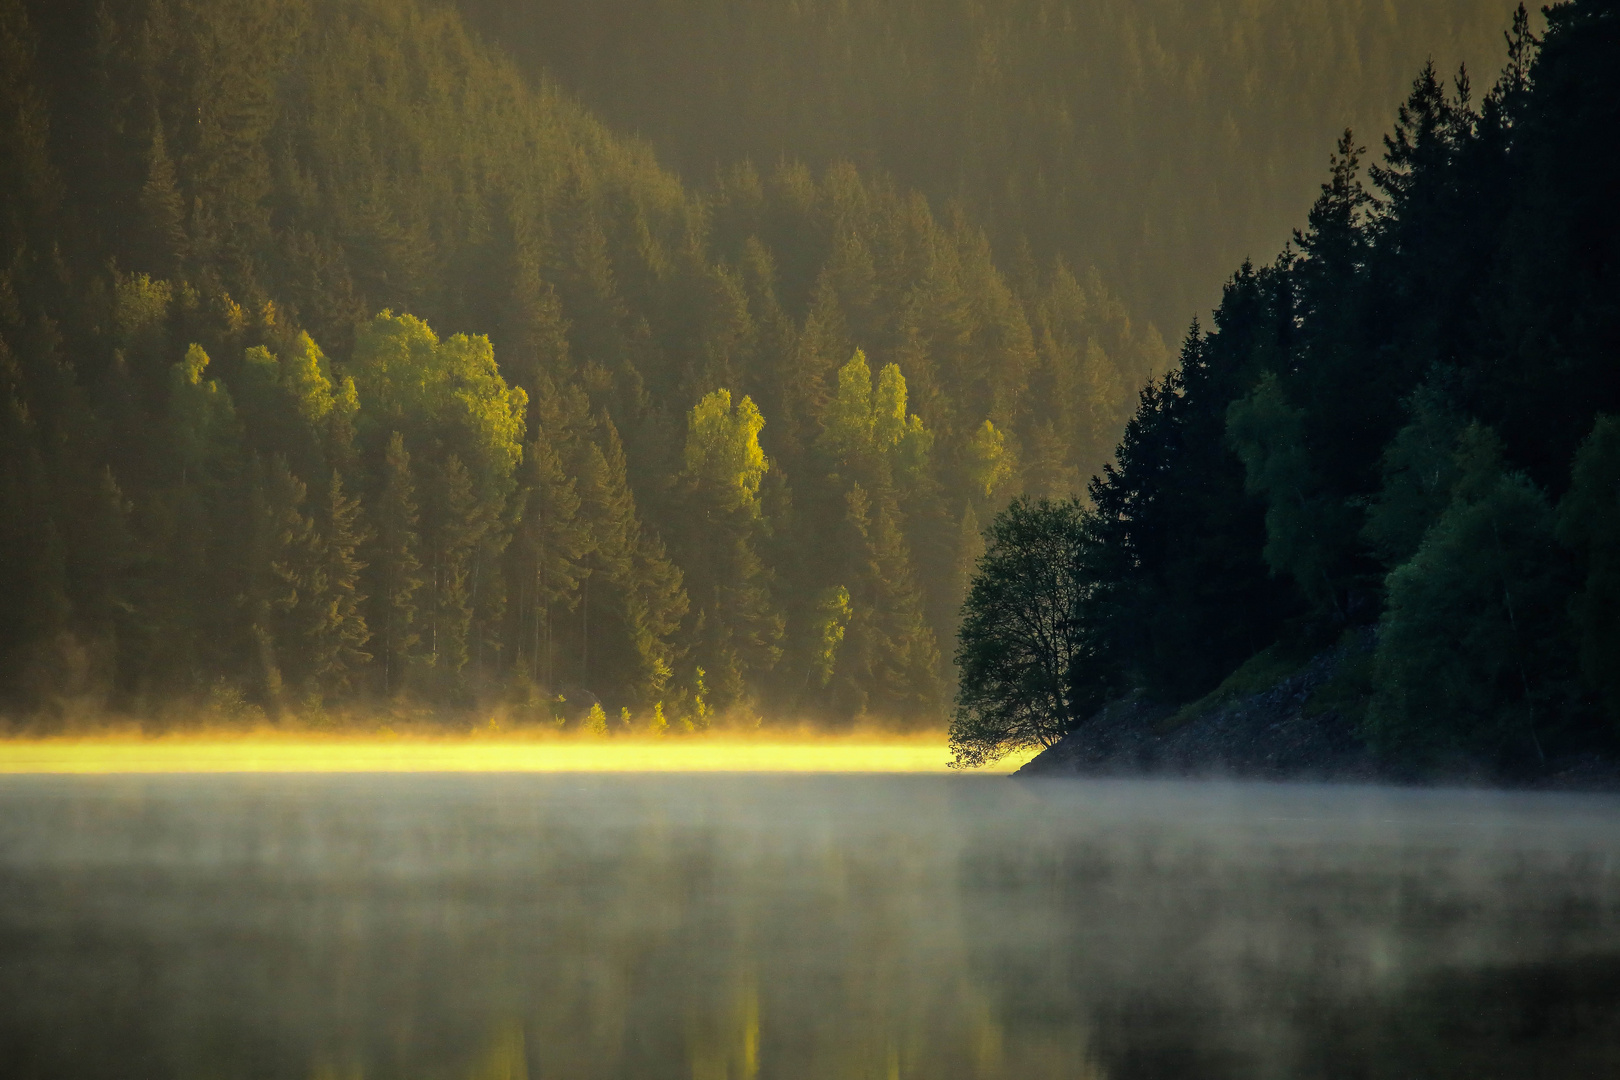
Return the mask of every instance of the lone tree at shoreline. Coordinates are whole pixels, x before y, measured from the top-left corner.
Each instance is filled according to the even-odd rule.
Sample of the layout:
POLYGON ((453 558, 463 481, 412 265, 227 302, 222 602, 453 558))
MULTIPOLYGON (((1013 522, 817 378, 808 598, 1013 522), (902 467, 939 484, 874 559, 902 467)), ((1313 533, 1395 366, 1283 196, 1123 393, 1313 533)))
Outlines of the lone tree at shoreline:
POLYGON ((987 544, 964 605, 956 660, 961 674, 949 742, 958 766, 978 767, 1014 749, 1051 746, 1101 703, 1101 695, 1088 693, 1082 680, 1083 662, 1094 652, 1082 613, 1095 592, 1084 555, 1087 544, 1086 510, 1078 499, 1056 502, 1044 498, 1038 501, 1016 500, 987 529, 987 544))

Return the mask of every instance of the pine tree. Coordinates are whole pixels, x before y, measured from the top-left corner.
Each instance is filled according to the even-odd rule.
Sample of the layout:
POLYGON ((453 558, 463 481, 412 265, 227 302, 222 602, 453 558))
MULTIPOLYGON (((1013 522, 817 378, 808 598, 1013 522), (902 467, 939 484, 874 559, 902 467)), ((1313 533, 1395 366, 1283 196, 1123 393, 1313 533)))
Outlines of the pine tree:
POLYGON ((1612 416, 1601 416, 1579 452, 1574 465, 1571 487, 1558 507, 1558 534, 1562 544, 1576 552, 1582 580, 1571 606, 1582 679, 1587 689, 1599 699, 1611 725, 1620 722, 1620 421, 1612 416))
POLYGON ((175 274, 186 255, 187 242, 184 225, 184 203, 178 187, 174 166, 169 156, 161 118, 154 121, 145 182, 141 189, 139 201, 144 237, 141 253, 141 269, 165 277, 175 274))
POLYGON ((373 657, 364 648, 372 636, 362 611, 367 598, 359 591, 360 577, 367 564, 358 559, 358 552, 373 534, 362 522, 359 498, 345 496, 339 474, 334 471, 327 489, 327 496, 316 542, 316 554, 319 561, 311 575, 307 600, 310 609, 305 633, 308 637, 309 677, 322 695, 329 698, 351 691, 357 675, 373 657))
POLYGON ((308 487, 290 471, 284 458, 274 457, 267 465, 255 466, 259 482, 255 485, 253 563, 250 569, 251 634, 255 648, 258 673, 266 703, 274 710, 281 709, 283 692, 288 682, 305 685, 310 669, 305 631, 313 619, 320 567, 316 523, 305 511, 308 487))
POLYGON ((665 690, 683 653, 673 641, 690 606, 682 570, 669 558, 662 540, 642 529, 638 535, 634 557, 632 587, 625 596, 626 622, 635 663, 633 692, 642 702, 655 701, 665 690))
POLYGON ((768 527, 759 502, 760 484, 771 467, 757 439, 766 422, 746 395, 733 409, 730 391, 721 388, 705 396, 689 413, 682 485, 691 514, 682 560, 687 569, 686 585, 694 595, 702 629, 698 658, 708 672, 715 707, 723 710, 747 698, 780 660, 784 619, 772 603, 770 574, 759 553, 768 527))
POLYGON ((437 517, 431 567, 431 659, 445 689, 457 695, 465 690, 464 670, 470 660, 474 611, 470 585, 475 550, 489 524, 480 512, 470 473, 456 454, 449 455, 438 478, 437 517))
POLYGON ((518 531, 519 571, 521 575, 519 615, 529 676, 534 682, 551 687, 556 686, 553 619, 556 609, 572 610, 578 598, 578 587, 585 571, 582 562, 589 551, 591 538, 580 515, 581 503, 575 479, 566 474, 564 464, 546 428, 537 426, 535 439, 528 445, 520 481, 524 509, 518 531))
POLYGON ((839 666, 843 673, 836 698, 844 710, 853 715, 870 714, 887 720, 911 720, 924 717, 939 706, 938 646, 924 617, 922 598, 913 576, 909 551, 900 527, 899 512, 892 491, 884 487, 870 494, 856 482, 846 494, 846 528, 855 546, 849 575, 852 612, 845 647, 849 660, 839 666))
POLYGON ((419 517, 410 457, 400 432, 392 432, 384 459, 383 484, 376 506, 377 529, 371 566, 373 570, 377 639, 384 697, 394 697, 404 691, 411 670, 419 660, 418 602, 417 593, 425 582, 421 575, 419 517))
POLYGON ((651 702, 673 676, 678 653, 671 640, 689 606, 681 571, 668 558, 662 541, 644 530, 627 480, 625 451, 614 424, 602 418, 600 441, 586 444, 580 478, 582 514, 589 531, 590 552, 582 582, 578 672, 584 685, 607 685, 615 680, 638 699, 651 702))

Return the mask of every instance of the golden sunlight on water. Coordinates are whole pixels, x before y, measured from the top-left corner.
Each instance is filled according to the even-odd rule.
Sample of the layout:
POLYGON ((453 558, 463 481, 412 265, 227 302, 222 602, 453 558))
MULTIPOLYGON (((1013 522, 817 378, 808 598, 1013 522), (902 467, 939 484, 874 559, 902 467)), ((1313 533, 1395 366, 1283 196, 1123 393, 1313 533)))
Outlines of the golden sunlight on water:
MULTIPOLYGON (((946 773, 950 757, 943 734, 897 738, 836 738, 781 741, 708 737, 677 740, 535 740, 488 738, 441 739, 281 736, 46 739, 0 741, 0 774, 521 772, 526 773, 946 773)), ((1007 757, 985 772, 1013 772, 1034 755, 1031 751, 1007 757)))

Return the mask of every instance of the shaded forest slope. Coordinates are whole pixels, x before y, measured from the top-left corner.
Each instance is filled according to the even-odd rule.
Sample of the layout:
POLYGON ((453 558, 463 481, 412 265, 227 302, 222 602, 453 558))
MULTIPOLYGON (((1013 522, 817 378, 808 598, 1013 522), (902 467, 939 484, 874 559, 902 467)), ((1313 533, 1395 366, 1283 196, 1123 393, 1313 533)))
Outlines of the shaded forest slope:
POLYGON ((1615 132, 1620 130, 1620 8, 1602 0, 1575 0, 1547 8, 1545 35, 1519 7, 1500 73, 1483 94, 1424 65, 1374 157, 1347 131, 1303 226, 1273 262, 1232 273, 1209 326, 1193 325, 1174 368, 1146 388, 1114 459, 1090 485, 1090 503, 1016 503, 995 522, 998 549, 981 567, 1017 567, 1019 552, 1063 545, 1065 603, 1058 636, 1071 651, 1040 680, 1007 666, 1012 621, 986 622, 984 611, 1039 609, 1052 589, 1006 604, 1034 575, 979 576, 967 604, 959 662, 963 689, 952 738, 966 760, 1019 743, 1049 745, 1122 693, 1175 706, 1353 639, 1373 642, 1356 689, 1344 698, 1355 735, 1379 753, 1413 763, 1467 756, 1496 768, 1533 770, 1564 754, 1613 754, 1620 745, 1620 207, 1615 132))

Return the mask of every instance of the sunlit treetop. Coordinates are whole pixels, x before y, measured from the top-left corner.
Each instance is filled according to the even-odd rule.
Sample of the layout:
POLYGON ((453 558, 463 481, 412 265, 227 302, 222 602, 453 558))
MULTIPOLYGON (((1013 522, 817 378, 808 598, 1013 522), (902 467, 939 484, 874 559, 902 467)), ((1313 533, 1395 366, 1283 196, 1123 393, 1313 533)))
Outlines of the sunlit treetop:
POLYGON ((413 316, 384 310, 358 331, 350 368, 362 409, 362 423, 382 431, 401 430, 443 440, 462 453, 481 462, 498 475, 510 477, 521 459, 528 397, 521 387, 509 386, 498 370, 489 337, 458 334, 441 341, 426 323, 413 316))
POLYGON ((746 395, 733 408, 730 390, 720 388, 704 396, 690 412, 684 459, 685 468, 688 475, 719 495, 722 504, 731 509, 747 509, 756 506, 761 481, 771 466, 757 438, 765 425, 764 417, 751 399, 746 395))
POLYGON ((845 464, 870 463, 895 455, 902 468, 915 469, 925 465, 933 440, 919 416, 907 414, 908 392, 906 381, 897 363, 885 364, 874 381, 864 352, 857 348, 850 360, 837 371, 837 390, 825 413, 820 447, 845 464))
POLYGON ((306 421, 314 423, 326 418, 335 407, 333 384, 324 354, 306 332, 300 332, 295 340, 293 347, 280 362, 282 382, 295 400, 299 413, 306 421))
POLYGON ((235 410, 228 390, 216 380, 204 377, 211 359, 201 346, 192 343, 181 360, 171 368, 170 409, 174 437, 183 475, 192 476, 220 465, 238 433, 235 410))

